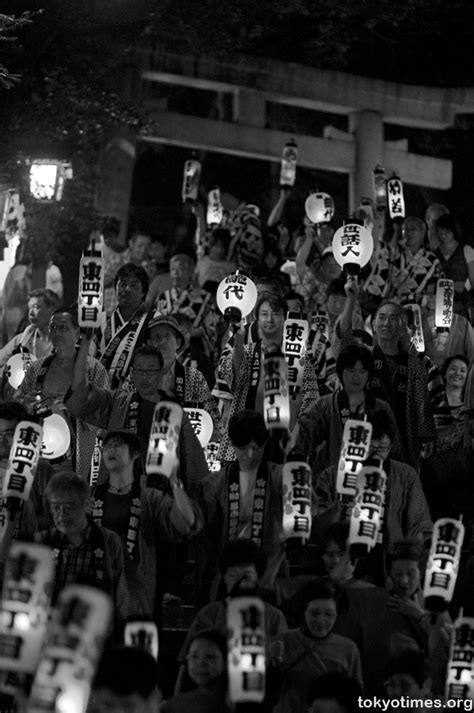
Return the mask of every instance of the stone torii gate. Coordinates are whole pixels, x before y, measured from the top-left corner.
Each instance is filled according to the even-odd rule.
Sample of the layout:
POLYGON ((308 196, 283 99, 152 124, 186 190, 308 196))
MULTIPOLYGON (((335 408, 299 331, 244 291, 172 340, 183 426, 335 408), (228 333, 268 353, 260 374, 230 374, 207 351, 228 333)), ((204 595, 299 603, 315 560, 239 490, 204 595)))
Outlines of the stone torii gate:
POLYGON ((411 184, 445 190, 452 186, 452 161, 409 153, 407 140, 389 142, 384 140, 384 123, 437 131, 452 126, 456 113, 474 113, 474 88, 435 88, 405 85, 266 59, 238 55, 232 64, 207 57, 191 57, 137 48, 135 58, 138 68, 140 97, 153 118, 153 135, 142 139, 146 142, 181 146, 269 161, 280 162, 283 145, 291 135, 298 142, 300 166, 348 174, 350 186, 350 211, 354 209, 363 195, 372 196, 372 173, 377 162, 384 166, 386 175, 396 170, 404 181, 411 184), (166 111, 163 100, 151 98, 153 86, 157 84, 187 87, 230 95, 232 102, 232 121, 220 121, 166 111), (266 128, 266 102, 290 105, 320 112, 342 114, 348 117, 349 134, 327 126, 322 137, 295 134, 266 128))

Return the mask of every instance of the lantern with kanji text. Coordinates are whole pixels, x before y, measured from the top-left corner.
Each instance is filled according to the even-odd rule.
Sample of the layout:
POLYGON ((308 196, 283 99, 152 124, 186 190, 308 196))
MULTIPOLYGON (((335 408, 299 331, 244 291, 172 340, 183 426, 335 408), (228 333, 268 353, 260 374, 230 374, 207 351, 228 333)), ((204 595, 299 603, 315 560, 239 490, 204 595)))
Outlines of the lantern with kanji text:
POLYGON ((405 217, 405 207, 403 185, 401 178, 394 172, 391 177, 387 181, 387 190, 386 188, 387 195, 389 216, 391 220, 401 222, 405 217))
POLYGON ((264 389, 263 410, 265 423, 268 430, 273 431, 289 431, 290 427, 290 401, 288 383, 288 371, 286 361, 282 351, 265 352, 263 365, 264 371, 264 389))
POLYGON ((228 322, 234 323, 238 323, 249 314, 254 308, 257 301, 257 288, 251 279, 237 271, 237 272, 225 277, 220 283, 217 289, 216 299, 218 308, 228 322))
POLYGON ((148 476, 164 476, 170 479, 174 476, 179 465, 178 446, 183 414, 183 409, 178 403, 170 401, 160 401, 155 406, 150 435, 145 467, 148 476))
POLYGON ((474 700, 474 618, 470 617, 464 617, 461 609, 460 615, 454 623, 451 634, 450 653, 447 669, 446 684, 446 700, 452 701, 461 700, 474 700))
POLYGON ((442 518, 435 522, 432 535, 430 551, 425 573, 424 587, 425 607, 432 612, 440 612, 446 610, 452 598, 459 568, 462 544, 464 539, 465 528, 460 519, 442 518))
POLYGON ((333 237, 332 245, 334 257, 337 262, 343 269, 346 274, 357 275, 360 271, 369 261, 373 252, 373 239, 371 233, 363 226, 362 221, 354 218, 349 218, 342 227, 337 230, 333 237))
POLYGON ((324 192, 316 192, 309 195, 305 202, 305 210, 307 218, 314 224, 330 222, 334 218, 335 207, 333 198, 328 194, 324 192))
POLYGON ((366 554, 382 541, 382 528, 385 504, 385 495, 387 478, 380 461, 376 461, 379 465, 366 463, 361 468, 357 475, 357 482, 353 508, 351 516, 349 539, 352 556, 356 557, 361 553, 366 554))
POLYGON ((350 521, 355 496, 357 488, 357 477, 363 462, 368 458, 372 432, 372 424, 365 420, 347 419, 344 425, 342 443, 336 478, 336 495, 341 504, 341 520, 350 521))
POLYGON ((35 159, 30 163, 29 174, 29 187, 31 196, 40 202, 45 202, 49 203, 54 200, 61 201, 63 193, 65 181, 72 178, 72 167, 70 163, 63 161, 51 159, 35 159))
POLYGON ((37 360, 34 355, 25 350, 23 350, 18 353, 12 355, 8 360, 5 366, 5 375, 11 387, 15 390, 19 388, 23 381, 26 373, 31 364, 37 360))
POLYGON ((201 404, 189 404, 184 406, 184 410, 187 414, 194 432, 198 439, 202 448, 206 448, 212 435, 213 429, 213 422, 209 413, 203 408, 201 404))
POLYGON ((283 522, 282 521, 283 537, 287 540, 298 539, 303 542, 308 540, 311 534, 312 516, 311 506, 312 502, 312 474, 310 466, 305 462, 303 454, 292 451, 283 467, 282 474, 283 522))
POLYGON ((228 665, 229 697, 233 704, 246 703, 261 703, 265 695, 265 611, 263 602, 259 597, 242 595, 233 597, 227 602, 228 665))
POLYGON ((103 305, 105 264, 101 248, 95 245, 95 241, 93 239, 90 245, 84 252, 80 262, 79 273, 78 318, 79 327, 90 328, 95 328, 100 326, 103 320, 103 305))
POLYGON ((208 193, 208 201, 206 217, 206 222, 208 227, 217 226, 221 224, 224 214, 223 207, 221 201, 219 188, 216 187, 208 193))
POLYGON ((198 197, 200 177, 201 175, 201 162, 195 159, 190 159, 185 162, 183 175, 182 194, 182 199, 183 203, 195 203, 198 197))
POLYGON ((447 279, 439 279, 437 282, 436 292, 435 315, 435 326, 438 331, 449 331, 453 320, 454 302, 454 284, 453 280, 447 279))
POLYGON ((153 620, 132 620, 125 623, 124 636, 124 641, 125 645, 143 649, 152 655, 155 660, 158 661, 159 645, 159 638, 157 626, 153 620))

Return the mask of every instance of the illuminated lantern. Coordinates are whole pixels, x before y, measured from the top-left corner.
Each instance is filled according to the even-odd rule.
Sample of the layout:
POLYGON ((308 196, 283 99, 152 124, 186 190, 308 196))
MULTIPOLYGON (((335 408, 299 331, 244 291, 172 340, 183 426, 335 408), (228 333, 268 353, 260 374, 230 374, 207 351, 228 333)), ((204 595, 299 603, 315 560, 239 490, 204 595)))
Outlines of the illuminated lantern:
POLYGON ((191 405, 189 407, 185 407, 184 410, 187 414, 193 428, 194 432, 198 439, 202 448, 206 448, 212 435, 213 429, 213 422, 211 417, 206 410, 197 406, 191 405))
POLYGON ((325 223, 331 221, 334 215, 335 209, 333 198, 329 194, 322 192, 317 192, 309 195, 305 202, 305 211, 308 218, 313 224, 325 223))
POLYGON ((263 601, 255 596, 237 596, 229 600, 227 606, 228 661, 229 698, 234 703, 262 703, 265 693, 265 613, 263 601))
POLYGON ((280 174, 280 187, 291 187, 294 185, 296 178, 296 173, 298 154, 298 148, 296 142, 292 139, 286 143, 283 149, 280 174))
POLYGON ((363 226, 361 221, 351 217, 343 226, 336 231, 333 237, 332 245, 334 257, 337 262, 343 269, 346 274, 357 275, 360 271, 369 261, 373 252, 373 239, 371 233, 363 226))
POLYGON ((72 169, 71 164, 63 161, 44 159, 38 159, 31 162, 29 173, 29 186, 32 197, 39 201, 43 202, 60 201, 62 198, 65 180, 72 178, 72 169))
POLYGON ((405 218, 405 209, 403 185, 402 181, 396 173, 394 173, 387 181, 387 194, 389 215, 391 220, 400 221, 405 218))
POLYGON ((312 475, 310 466, 303 459, 302 454, 292 453, 283 467, 282 474, 283 514, 283 534, 285 539, 294 538, 300 538, 307 541, 310 537, 312 524, 311 503, 312 475))
POLYGON ((108 634, 112 615, 112 603, 107 594, 101 590, 86 585, 68 585, 60 592, 38 668, 33 683, 27 711, 31 713, 40 711, 44 713, 85 713, 88 703, 92 683, 105 640, 108 634))
POLYGON ((425 605, 428 610, 434 612, 444 611, 452 599, 458 572, 462 546, 465 530, 464 526, 460 520, 445 518, 440 518, 434 525, 429 556, 425 574, 424 589, 425 605))
POLYGON ((93 240, 91 246, 84 252, 80 262, 79 277, 78 314, 79 327, 91 328, 95 328, 101 325, 102 321, 103 305, 105 264, 101 249, 97 249, 93 240))
POLYGON ((241 274, 237 272, 225 277, 220 283, 217 289, 216 299, 218 308, 228 322, 239 322, 248 315, 254 308, 257 301, 257 289, 254 283, 246 276, 241 274))
POLYGON ((336 489, 337 497, 342 503, 341 520, 349 520, 351 515, 357 488, 357 477, 362 467, 362 463, 368 458, 372 433, 372 424, 367 421, 352 419, 347 419, 344 426, 341 451, 336 478, 336 489))
POLYGON ((459 618, 454 623, 453 630, 451 636, 450 655, 447 669, 446 686, 446 700, 474 700, 474 618, 463 617, 461 609, 459 618))
POLYGON ((23 350, 22 352, 12 355, 8 360, 5 367, 5 374, 10 385, 13 389, 18 389, 20 386, 30 365, 37 360, 35 356, 23 350))
POLYGON ((3 484, 3 497, 6 501, 7 510, 15 511, 28 499, 31 489, 35 472, 39 459, 43 432, 41 426, 32 421, 20 421, 15 429, 8 462, 3 484))
POLYGON ((453 317, 454 295, 454 281, 447 279, 439 279, 437 282, 436 295, 435 318, 435 327, 441 330, 449 330, 451 326, 453 317))
POLYGON ((264 367, 264 391, 263 408, 265 423, 268 430, 284 430, 288 431, 290 427, 290 404, 288 382, 288 368, 283 354, 278 351, 265 354, 263 365, 264 367))
POLYGON ((126 623, 124 633, 124 641, 125 645, 144 649, 153 656, 156 661, 158 660, 159 644, 159 636, 157 627, 154 621, 130 621, 126 623))
POLYGON ((212 226, 220 225, 223 219, 224 212, 220 197, 220 193, 219 188, 215 188, 208 193, 208 201, 206 222, 209 227, 212 226))
POLYGON ((219 443, 215 442, 209 442, 205 449, 205 456, 208 468, 210 472, 218 472, 221 468, 221 464, 218 458, 219 448, 219 443))
POLYGON ((420 306, 416 303, 404 305, 405 309, 409 309, 413 312, 414 322, 412 330, 411 342, 413 343, 415 347, 418 352, 425 352, 425 347, 424 336, 422 324, 421 311, 420 306))
POLYGON ((183 410, 179 404, 169 401, 160 401, 155 407, 150 434, 148 450, 146 460, 146 474, 151 475, 162 475, 171 479, 179 465, 178 450, 179 437, 181 429, 183 410))
POLYGON ((52 413, 44 418, 43 423, 43 443, 41 452, 41 456, 49 460, 53 460, 65 456, 69 451, 71 444, 71 435, 68 423, 62 415, 56 413, 52 413))
POLYGON ((381 466, 369 465, 363 465, 357 475, 356 493, 351 517, 349 539, 351 547, 358 551, 368 552, 381 540, 387 476, 381 466))
MULTIPOLYGON (((12 543, 5 566, 0 614, 0 670, 5 675, 4 680, 8 681, 8 675, 14 672, 20 686, 26 676, 33 676, 37 667, 47 628, 50 600, 54 577, 54 561, 52 549, 44 545, 16 541, 12 543)), ((10 690, 1 684, 4 691, 14 693, 14 687, 10 690)))
POLYGON ((384 168, 378 164, 375 168, 373 174, 373 188, 376 208, 379 213, 386 209, 387 199, 387 188, 385 178, 384 168))
POLYGON ((183 203, 189 202, 193 203, 197 201, 198 197, 199 186, 201 171, 201 164, 198 160, 192 159, 185 162, 184 169, 182 191, 182 199, 183 203))
POLYGON ((288 368, 288 384, 291 403, 297 402, 302 394, 302 389, 304 370, 306 348, 309 332, 309 326, 307 320, 295 317, 290 314, 285 321, 283 329, 283 351, 288 368))

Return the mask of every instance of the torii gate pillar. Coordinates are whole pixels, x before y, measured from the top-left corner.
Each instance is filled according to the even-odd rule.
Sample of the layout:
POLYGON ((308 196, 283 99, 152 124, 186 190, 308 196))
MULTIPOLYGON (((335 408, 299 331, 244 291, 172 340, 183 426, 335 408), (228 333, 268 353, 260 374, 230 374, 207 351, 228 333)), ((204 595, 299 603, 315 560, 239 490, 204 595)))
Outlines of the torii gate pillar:
POLYGON ((354 136, 356 153, 355 158, 355 170, 349 175, 349 203, 351 211, 359 205, 361 197, 373 197, 372 177, 374 168, 378 164, 384 165, 384 138, 383 117, 379 112, 368 110, 363 110, 349 114, 349 131, 354 136))

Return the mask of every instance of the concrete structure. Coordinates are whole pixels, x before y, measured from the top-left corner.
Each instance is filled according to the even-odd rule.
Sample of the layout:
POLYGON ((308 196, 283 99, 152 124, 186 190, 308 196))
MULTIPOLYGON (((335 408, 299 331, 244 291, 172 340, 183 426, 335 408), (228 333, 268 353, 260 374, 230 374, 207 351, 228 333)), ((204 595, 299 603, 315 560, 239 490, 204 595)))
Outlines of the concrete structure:
POLYGON ((384 140, 384 123, 424 129, 442 129, 453 125, 456 113, 474 113, 474 88, 434 88, 404 85, 255 57, 237 56, 232 65, 209 57, 191 57, 137 48, 134 65, 138 68, 141 96, 154 121, 153 135, 142 140, 148 142, 175 145, 279 162, 283 145, 290 138, 288 133, 266 128, 266 102, 279 103, 321 112, 342 114, 348 117, 349 133, 326 127, 323 136, 293 135, 299 145, 299 164, 306 167, 349 174, 351 210, 363 195, 372 195, 372 170, 378 162, 385 167, 387 176, 395 169, 406 183, 440 189, 450 189, 452 179, 452 161, 409 153, 406 141, 388 142, 384 140), (219 121, 169 112, 163 99, 155 100, 151 97, 153 84, 179 86, 230 95, 232 102, 232 121, 219 121))

